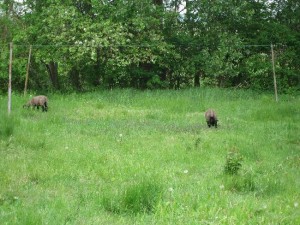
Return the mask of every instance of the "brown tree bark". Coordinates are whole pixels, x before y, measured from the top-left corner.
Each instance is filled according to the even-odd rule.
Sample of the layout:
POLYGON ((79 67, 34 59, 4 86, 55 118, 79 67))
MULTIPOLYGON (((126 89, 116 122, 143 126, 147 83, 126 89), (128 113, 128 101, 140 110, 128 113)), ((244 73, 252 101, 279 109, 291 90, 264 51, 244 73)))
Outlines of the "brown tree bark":
POLYGON ((162 6, 163 4, 163 0, 153 0, 153 3, 156 5, 162 6))
POLYGON ((195 73, 194 78, 194 87, 200 87, 200 83, 201 71, 199 71, 195 73))
POLYGON ((52 61, 47 64, 45 64, 48 72, 49 74, 50 79, 54 88, 58 90, 60 89, 60 87, 58 77, 58 64, 56 62, 52 61))
POLYGON ((73 67, 70 72, 69 77, 72 84, 76 89, 76 90, 81 91, 82 89, 82 85, 80 79, 80 74, 79 70, 75 67, 73 67))

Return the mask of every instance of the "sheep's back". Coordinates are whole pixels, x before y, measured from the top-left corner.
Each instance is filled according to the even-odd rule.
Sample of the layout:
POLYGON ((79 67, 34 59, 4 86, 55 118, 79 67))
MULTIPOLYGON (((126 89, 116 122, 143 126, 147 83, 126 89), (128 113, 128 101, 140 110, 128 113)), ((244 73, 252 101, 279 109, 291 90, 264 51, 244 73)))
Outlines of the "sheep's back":
POLYGON ((217 120, 217 117, 215 111, 211 109, 207 110, 205 113, 205 117, 208 122, 210 119, 211 118, 215 118, 213 119, 217 120))
POLYGON ((44 105, 48 100, 46 96, 42 95, 38 96, 36 96, 31 100, 32 104, 37 105, 44 105))

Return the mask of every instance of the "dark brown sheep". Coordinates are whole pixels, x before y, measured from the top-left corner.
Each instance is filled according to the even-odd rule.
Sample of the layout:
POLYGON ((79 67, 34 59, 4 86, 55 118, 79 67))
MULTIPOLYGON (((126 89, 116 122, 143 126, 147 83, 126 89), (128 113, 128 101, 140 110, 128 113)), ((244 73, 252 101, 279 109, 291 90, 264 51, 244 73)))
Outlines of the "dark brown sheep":
POLYGON ((208 109, 205 113, 205 117, 208 127, 215 126, 217 129, 217 121, 218 121, 215 111, 211 109, 208 109))
POLYGON ((39 95, 34 97, 29 101, 28 102, 27 104, 23 105, 23 109, 25 107, 30 108, 28 107, 33 107, 34 109, 36 106, 38 110, 41 105, 43 113, 44 111, 47 112, 48 108, 48 99, 47 97, 43 95, 39 95))

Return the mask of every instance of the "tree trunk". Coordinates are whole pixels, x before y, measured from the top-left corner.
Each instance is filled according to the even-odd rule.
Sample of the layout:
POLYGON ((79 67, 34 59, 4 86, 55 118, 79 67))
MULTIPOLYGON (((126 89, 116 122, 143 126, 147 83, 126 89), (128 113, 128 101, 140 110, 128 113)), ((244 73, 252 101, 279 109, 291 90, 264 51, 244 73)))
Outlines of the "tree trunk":
POLYGON ((60 87, 58 79, 58 64, 55 62, 51 61, 50 63, 46 64, 46 67, 48 71, 50 78, 51 81, 54 88, 58 90, 60 89, 60 87))
POLYGON ((197 71, 195 74, 194 79, 194 87, 200 87, 200 83, 201 71, 197 71))
POLYGON ((160 80, 163 81, 167 81, 168 73, 168 69, 167 68, 163 68, 161 69, 160 80))
POLYGON ((163 5, 163 0, 153 0, 153 4, 161 6, 163 5))
POLYGON ((174 72, 175 71, 170 70, 168 74, 168 79, 169 77, 168 81, 169 79, 169 89, 174 89, 175 85, 174 72))
POLYGON ((100 58, 101 60, 100 53, 101 55, 100 49, 101 48, 97 47, 96 52, 96 56, 97 56, 95 65, 94 66, 95 76, 94 74, 93 80, 92 82, 94 86, 96 86, 100 85, 100 80, 104 81, 103 73, 104 75, 104 71, 101 69, 101 65, 100 58))
POLYGON ((176 84, 175 89, 178 90, 180 89, 181 80, 179 75, 178 77, 177 75, 176 80, 176 84))
POLYGON ((77 91, 81 91, 82 89, 82 87, 80 79, 80 74, 78 69, 74 67, 73 67, 70 72, 69 75, 70 80, 73 86, 77 91))
POLYGON ((224 88, 225 86, 225 77, 223 76, 219 76, 217 79, 219 89, 220 88, 224 88))

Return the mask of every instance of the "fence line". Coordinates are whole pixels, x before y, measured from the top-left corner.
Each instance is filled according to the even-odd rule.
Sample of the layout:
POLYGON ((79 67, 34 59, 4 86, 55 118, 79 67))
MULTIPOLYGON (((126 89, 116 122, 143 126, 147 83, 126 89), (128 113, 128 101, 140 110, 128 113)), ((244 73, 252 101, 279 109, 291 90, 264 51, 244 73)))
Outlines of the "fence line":
MULTIPOLYGON (((112 46, 123 47, 155 47, 160 45, 127 45, 129 44, 123 45, 109 45, 105 46, 97 45, 74 44, 70 45, 62 45, 58 44, 54 45, 53 44, 39 45, 18 44, 13 44, 13 42, 10 42, 9 47, 10 45, 10 52, 9 73, 9 77, 8 98, 8 112, 10 115, 11 107, 11 85, 12 55, 12 49, 14 45, 14 48, 18 46, 26 47, 30 47, 28 60, 25 85, 24 91, 24 95, 26 95, 26 93, 28 78, 29 69, 31 53, 33 47, 78 47, 91 48, 108 47, 112 46)), ((275 65, 274 48, 276 45, 271 44, 267 45, 263 45, 259 44, 261 45, 245 45, 239 46, 244 48, 247 47, 267 47, 271 49, 272 60, 273 77, 275 97, 275 100, 278 101, 277 88, 276 78, 275 71, 275 65)), ((7 44, 0 44, 0 46, 4 46, 7 44)))
MULTIPOLYGON (((150 44, 151 45, 133 44, 124 44, 114 45, 112 44, 108 45, 104 45, 98 44, 100 45, 94 44, 95 45, 79 44, 18 44, 14 43, 12 44, 16 47, 30 47, 28 46, 37 47, 73 47, 90 48, 109 47, 154 47, 161 46, 158 44, 154 44, 156 45, 150 44)), ((270 47, 270 44, 248 44, 250 45, 244 44, 246 45, 239 45, 238 47, 242 48, 249 47, 270 47)), ((289 47, 293 47, 291 46, 280 44, 273 44, 273 47, 280 46, 289 47)), ((0 44, 0 46, 5 46, 9 47, 9 43, 5 44, 0 44)), ((196 44, 188 44, 185 46, 190 46, 194 45, 195 46, 199 46, 196 44)), ((179 46, 183 46, 185 45, 179 44, 179 46)))

